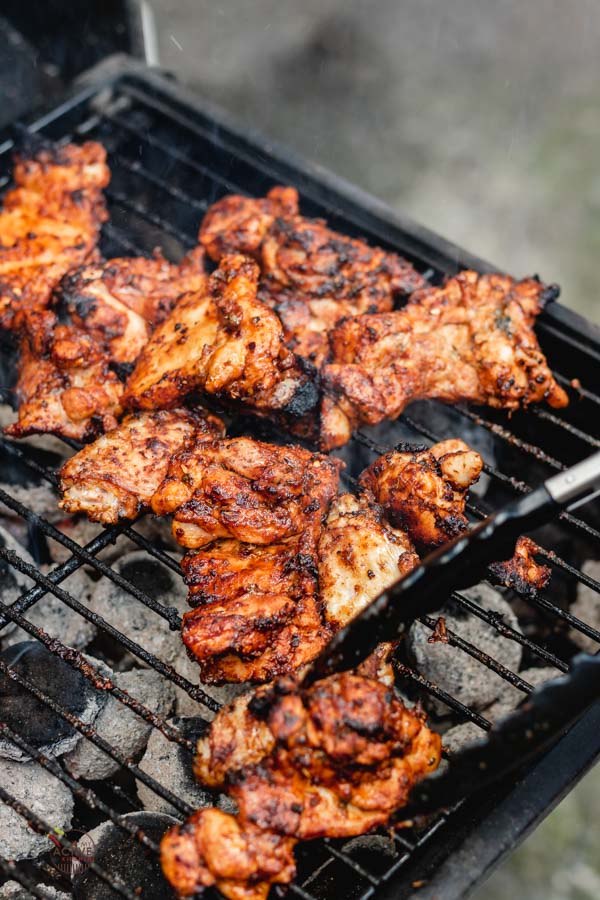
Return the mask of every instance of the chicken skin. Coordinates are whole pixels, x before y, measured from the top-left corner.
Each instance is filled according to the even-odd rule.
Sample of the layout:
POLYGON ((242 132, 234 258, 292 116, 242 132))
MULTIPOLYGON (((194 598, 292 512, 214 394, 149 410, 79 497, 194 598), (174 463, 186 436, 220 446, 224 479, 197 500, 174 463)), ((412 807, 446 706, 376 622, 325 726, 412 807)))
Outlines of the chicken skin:
POLYGON ((33 157, 17 159, 14 169, 15 188, 5 194, 0 219, 0 328, 11 329, 17 325, 21 311, 45 309, 50 301, 53 289, 68 270, 93 258, 102 222, 107 218, 102 190, 109 184, 110 173, 106 163, 106 152, 99 143, 88 142, 79 146, 72 144, 50 150, 42 150, 33 157))
POLYGON ((225 197, 212 206, 201 225, 199 239, 217 262, 224 254, 236 251, 252 253, 261 267, 260 299, 276 310, 283 323, 288 345, 295 353, 320 367, 329 353, 328 332, 344 317, 392 310, 395 297, 407 294, 424 286, 424 279, 408 262, 397 255, 333 231, 321 220, 306 219, 298 214, 298 196, 295 189, 276 187, 264 198, 253 200, 237 196, 225 197))
POLYGON ((111 362, 125 365, 134 363, 148 340, 154 328, 168 316, 178 299, 185 293, 204 290, 208 278, 204 270, 204 254, 202 248, 196 248, 178 264, 172 264, 159 255, 149 258, 119 258, 77 269, 68 273, 59 286, 57 300, 62 312, 66 312, 73 324, 86 332, 100 345, 105 347, 111 362))
POLYGON ((153 497, 152 508, 157 515, 173 514, 173 535, 179 543, 188 548, 199 548, 216 538, 231 537, 253 544, 268 544, 300 533, 313 521, 320 521, 337 491, 340 465, 338 461, 295 446, 279 446, 247 438, 235 438, 206 444, 189 445, 173 457, 165 478, 153 497))
POLYGON ((259 413, 272 412, 301 416, 314 407, 318 399, 316 388, 302 369, 298 360, 285 346, 282 327, 276 315, 257 299, 258 267, 248 256, 229 256, 223 258, 219 267, 210 278, 207 290, 187 295, 160 326, 142 352, 127 385, 125 401, 130 408, 167 408, 177 405, 194 390, 218 397, 223 402, 233 402, 259 413))
POLYGON ((375 424, 387 418, 396 418, 412 400, 428 398, 454 403, 466 400, 509 410, 543 401, 554 407, 567 406, 568 396, 555 381, 532 328, 546 301, 557 296, 556 287, 546 287, 534 278, 517 281, 507 276, 487 275, 466 271, 447 281, 443 287, 427 288, 412 295, 406 307, 400 311, 352 318, 339 325, 332 334, 333 361, 324 367, 322 374, 326 394, 322 414, 322 444, 327 449, 345 444, 359 423, 375 424))
MULTIPOLYGON (((387 823, 391 815, 405 804, 412 786, 438 767, 441 749, 440 736, 427 729, 422 712, 406 710, 389 685, 357 672, 338 674, 318 682, 306 691, 298 691, 292 678, 278 684, 276 689, 263 689, 245 706, 245 726, 254 717, 259 720, 259 750, 252 740, 257 729, 251 727, 248 763, 241 768, 228 770, 227 787, 239 810, 236 816, 208 808, 195 813, 182 829, 179 825, 167 833, 161 844, 161 860, 165 876, 182 897, 214 885, 230 900, 264 900, 272 884, 290 882, 296 873, 292 850, 296 842, 324 836, 350 838, 387 823), (269 751, 257 761, 261 750, 269 751)), ((220 744, 217 734, 223 721, 229 733, 231 724, 226 710, 215 717, 208 737, 200 744, 220 744)), ((245 759, 241 749, 246 733, 236 732, 234 742, 238 744, 238 764, 245 759)), ((203 764, 197 761, 196 774, 202 775, 203 764)))
POLYGON ((451 439, 436 444, 429 449, 414 450, 409 447, 395 450, 381 456, 362 473, 360 482, 384 508, 391 523, 407 533, 418 548, 431 548, 445 543, 467 528, 469 524, 464 512, 468 488, 479 479, 483 464, 482 457, 461 440, 451 439))
POLYGON ((492 563, 489 567, 490 580, 501 585, 512 589, 522 596, 535 598, 544 587, 549 583, 551 576, 551 568, 539 563, 535 560, 535 554, 539 552, 539 548, 534 541, 525 536, 521 536, 517 541, 513 557, 507 561, 492 563))
POLYGON ((189 439, 199 442, 213 439, 224 432, 223 424, 216 416, 183 410, 173 410, 130 415, 116 428, 82 449, 65 463, 60 472, 61 508, 70 513, 85 512, 92 521, 113 524, 124 518, 132 519, 149 506, 151 498, 166 473, 171 456, 189 439))
POLYGON ((106 354, 90 335, 71 325, 61 325, 53 310, 33 309, 21 314, 21 341, 16 394, 19 405, 17 421, 6 428, 5 433, 18 438, 34 433, 49 433, 82 441, 115 427, 122 411, 121 400, 124 387, 110 366, 106 354))

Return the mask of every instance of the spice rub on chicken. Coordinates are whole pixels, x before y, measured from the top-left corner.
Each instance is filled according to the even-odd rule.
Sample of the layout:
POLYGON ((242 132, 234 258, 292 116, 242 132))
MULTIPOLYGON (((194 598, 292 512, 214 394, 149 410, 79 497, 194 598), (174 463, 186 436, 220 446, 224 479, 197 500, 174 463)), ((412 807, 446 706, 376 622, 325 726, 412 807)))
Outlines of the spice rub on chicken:
POLYGON ((156 330, 141 354, 127 384, 125 402, 129 407, 145 409, 168 408, 177 405, 191 392, 202 392, 260 413, 271 412, 302 416, 317 403, 316 387, 302 369, 298 359, 285 346, 282 326, 276 315, 257 299, 258 268, 251 258, 237 255, 224 257, 219 267, 210 277, 207 290, 189 294, 181 300, 171 314, 156 330))
POLYGON ((351 837, 385 824, 406 802, 412 786, 436 768, 440 760, 441 738, 426 727, 423 713, 405 708, 388 683, 355 671, 327 677, 306 690, 299 690, 293 680, 280 681, 275 688, 263 688, 248 703, 236 701, 236 715, 225 709, 214 718, 208 736, 200 742, 195 773, 208 784, 223 784, 239 808, 235 816, 213 809, 203 809, 166 834, 161 843, 161 862, 167 879, 182 897, 214 885, 230 900, 264 900, 272 884, 288 884, 296 874, 292 849, 297 841, 324 837, 351 837), (211 766, 221 745, 229 764, 226 771, 211 766), (221 729, 231 740, 222 741, 221 729))
POLYGON ((412 400, 429 398, 451 403, 469 401, 509 410, 544 401, 555 408, 568 405, 567 395, 555 380, 538 343, 534 330, 535 319, 547 301, 556 297, 559 289, 545 286, 534 278, 518 281, 504 275, 481 275, 472 271, 465 271, 447 281, 444 286, 427 288, 413 294, 405 308, 395 312, 355 317, 340 324, 331 335, 333 360, 321 371, 326 393, 322 416, 322 445, 328 449, 345 444, 359 423, 375 424, 387 418, 396 418, 412 400))
POLYGON ((42 150, 30 157, 17 157, 14 169, 15 188, 5 194, 0 215, 0 328, 11 329, 17 325, 20 313, 27 310, 42 309, 48 305, 53 290, 67 271, 94 257, 101 224, 107 217, 102 190, 109 184, 110 176, 104 148, 96 142, 88 142, 81 145, 69 144, 65 146, 42 150))
POLYGON ((165 475, 171 456, 188 440, 193 439, 195 443, 213 439, 224 432, 223 423, 215 416, 200 411, 173 410, 128 415, 119 426, 82 449, 65 463, 60 472, 61 508, 70 513, 85 512, 92 521, 113 524, 123 518, 132 519, 149 506, 152 496, 165 475))
POLYGON ((254 199, 232 195, 223 198, 210 208, 201 226, 199 239, 217 262, 224 254, 236 251, 251 253, 259 263, 261 272, 259 298, 276 310, 283 323, 289 347, 300 356, 320 367, 329 353, 329 331, 344 317, 392 310, 395 297, 408 294, 424 285, 424 280, 411 264, 398 255, 338 233, 329 228, 324 220, 303 218, 299 213, 297 192, 292 188, 275 187, 264 198, 254 199))
POLYGON ((248 543, 267 544, 301 533, 313 521, 320 521, 337 491, 340 465, 338 461, 296 446, 280 446, 248 438, 235 438, 187 446, 173 457, 165 478, 153 497, 152 508, 159 515, 173 514, 173 534, 177 541, 187 548, 199 548, 216 538, 233 537, 248 543))
POLYGON ((115 259, 78 268, 66 275, 54 293, 55 310, 25 312, 20 315, 21 347, 18 381, 16 391, 19 402, 18 421, 7 430, 9 434, 20 437, 33 433, 51 433, 83 441, 115 426, 120 415, 123 386, 121 380, 146 343, 155 325, 165 317, 181 294, 192 289, 199 289, 206 281, 203 265, 203 251, 197 247, 176 266, 159 257, 115 259))

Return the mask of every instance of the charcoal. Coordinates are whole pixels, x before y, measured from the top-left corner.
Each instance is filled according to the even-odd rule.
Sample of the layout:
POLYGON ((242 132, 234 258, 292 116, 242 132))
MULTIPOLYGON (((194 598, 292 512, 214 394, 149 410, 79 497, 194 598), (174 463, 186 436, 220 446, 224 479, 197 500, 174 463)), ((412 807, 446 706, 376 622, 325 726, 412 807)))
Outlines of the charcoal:
MULTIPOLYGON (((0 765, 0 786, 46 822, 53 828, 68 831, 72 817, 74 804, 72 792, 53 775, 34 761, 24 762, 3 759, 0 765)), ((0 802, 0 856, 11 859, 22 859, 34 857, 51 849, 52 845, 46 835, 37 833, 30 828, 26 819, 10 808, 6 803, 0 802)))
MULTIPOLYGON (((102 524, 92 522, 83 514, 67 517, 63 517, 55 526, 68 537, 83 547, 104 531, 102 524)), ((168 549, 177 549, 173 541, 169 524, 163 520, 148 516, 135 523, 133 527, 136 532, 158 546, 164 546, 168 549)), ((134 543, 125 535, 119 535, 116 539, 96 554, 97 558, 109 564, 136 549, 134 543)), ((57 542, 50 540, 49 544, 51 558, 56 562, 64 562, 71 554, 69 550, 57 542)), ((89 566, 92 571, 94 566, 89 566)))
MULTIPOLYGON (((0 614, 2 605, 10 606, 18 599, 20 595, 33 586, 34 582, 11 565, 5 559, 0 557, 0 614)), ((23 545, 16 540, 5 528, 0 526, 0 548, 14 552, 23 560, 33 566, 33 560, 23 545)), ((0 639, 16 629, 14 623, 8 622, 0 632, 0 639)))
MULTIPOLYGON (((163 875, 158 857, 150 849, 143 846, 139 840, 111 822, 106 822, 88 833, 96 849, 94 859, 98 866, 110 875, 121 879, 133 893, 147 900, 175 900, 175 894, 163 875)), ((77 873, 73 878, 73 895, 76 900, 115 900, 119 896, 89 868, 77 873)), ((153 841, 158 844, 166 831, 179 822, 168 815, 145 812, 126 814, 122 820, 141 830, 153 841)))
MULTIPOLYGON (((439 687, 470 708, 480 710, 503 697, 512 688, 505 680, 462 650, 440 641, 429 643, 432 631, 420 622, 415 622, 411 628, 408 637, 409 654, 419 672, 439 687)), ((522 655, 521 645, 503 637, 491 625, 468 613, 452 600, 445 608, 431 617, 444 616, 447 628, 514 672, 518 671, 522 655)), ((518 622, 509 605, 500 593, 485 583, 463 592, 484 609, 502 615, 504 623, 518 630, 518 622)), ((427 702, 431 709, 441 715, 447 714, 449 708, 440 701, 428 697, 427 702)))
MULTIPOLYGON (((30 893, 27 889, 17 882, 13 881, 8 881, 0 889, 0 900, 34 900, 34 895, 30 893)), ((43 885, 45 895, 52 900, 69 900, 70 895, 60 891, 53 887, 48 885, 43 885)))
MULTIPOLYGON (((153 726, 125 706, 115 697, 110 695, 94 724, 95 732, 127 758, 133 760, 138 759, 147 744, 153 726)), ((174 693, 172 685, 158 673, 144 669, 137 669, 128 672, 116 673, 112 676, 113 683, 162 718, 168 715, 174 704, 174 693)), ((64 759, 65 765, 74 777, 88 779, 104 779, 117 772, 120 767, 118 763, 89 741, 83 740, 64 759)))
MULTIPOLYGON (((222 706, 229 703, 242 693, 248 690, 248 684, 226 684, 218 686, 199 683, 199 672, 197 663, 188 657, 182 643, 180 655, 176 663, 175 667, 180 674, 193 684, 198 684, 205 693, 222 706)), ((211 721, 215 714, 203 704, 195 700, 184 689, 176 688, 176 711, 179 716, 189 717, 200 716, 211 721)))
MULTIPOLYGON (((42 644, 35 641, 26 641, 11 646, 0 652, 0 658, 22 677, 36 686, 52 699, 87 724, 92 723, 107 700, 105 695, 94 688, 90 681, 50 651, 42 644)), ((57 757, 71 751, 82 738, 74 728, 51 709, 35 697, 28 689, 0 672, 0 696, 2 703, 2 719, 11 729, 39 751, 50 757, 57 757)), ((10 760, 25 760, 29 758, 25 752, 5 738, 0 738, 0 755, 10 760)), ((102 664, 90 658, 91 663, 102 670, 102 664)))
MULTIPOLYGON (((493 703, 484 713, 485 717, 494 723, 505 716, 512 712, 526 699, 527 695, 510 685, 507 685, 507 690, 502 698, 493 703)), ((536 688, 548 681, 557 678, 562 674, 557 669, 550 667, 539 667, 527 669, 519 673, 522 678, 536 688)))
MULTIPOLYGON (((577 589, 577 596, 570 610, 572 614, 590 626, 600 631, 600 598, 594 589, 579 582, 577 589)), ((597 653, 600 649, 600 644, 594 639, 572 628, 569 635, 574 644, 582 651, 593 654, 597 653)), ((589 560, 581 567, 584 574, 600 582, 600 560, 589 560)))
MULTIPOLYGON (((78 649, 86 647, 93 639, 97 630, 93 624, 68 606, 60 599, 49 593, 35 603, 36 604, 23 614, 29 623, 43 629, 49 636, 58 638, 64 645, 78 649)), ((78 569, 59 585, 75 599, 87 606, 94 586, 87 573, 78 569)), ((29 639, 30 635, 21 628, 17 628, 2 642, 5 647, 29 639)), ((46 566, 41 569, 46 572, 46 566)))
MULTIPOLYGON (((202 789, 194 777, 192 770, 193 754, 180 744, 170 741, 158 730, 154 730, 151 735, 144 755, 140 763, 141 769, 178 797, 185 800, 196 808, 214 804, 211 795, 202 789)), ((169 720, 170 724, 194 743, 206 733, 207 722, 201 718, 176 716, 169 720)), ((139 797, 146 809, 175 815, 179 814, 177 810, 143 783, 138 781, 137 788, 139 797)))

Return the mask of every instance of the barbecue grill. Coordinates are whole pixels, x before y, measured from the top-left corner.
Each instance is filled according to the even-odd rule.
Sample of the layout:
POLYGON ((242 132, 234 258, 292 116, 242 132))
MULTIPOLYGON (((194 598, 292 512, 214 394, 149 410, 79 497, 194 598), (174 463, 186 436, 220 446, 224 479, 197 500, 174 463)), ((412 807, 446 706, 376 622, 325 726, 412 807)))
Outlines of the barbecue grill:
MULTIPOLYGON (((18 123, 0 135, 1 188, 9 184, 13 147, 25 139, 98 140, 108 149, 112 180, 106 192, 111 219, 103 228, 101 250, 105 256, 148 255, 156 245, 175 259, 195 244, 198 225, 209 204, 229 192, 262 196, 274 183, 291 184, 299 189, 303 214, 327 218, 332 227, 402 253, 433 283, 465 267, 490 272, 493 267, 399 216, 366 194, 250 132, 240 130, 221 112, 191 96, 171 80, 125 57, 113 57, 81 78, 61 104, 37 118, 18 123)), ((298 850, 298 875, 289 892, 305 900, 319 900, 337 895, 360 900, 393 897, 453 898, 466 895, 554 806, 600 755, 600 703, 596 703, 540 758, 507 775, 482 795, 471 795, 436 816, 417 817, 406 827, 374 838, 312 842, 298 850)), ((559 413, 536 407, 509 418, 506 413, 425 402, 413 404, 398 422, 361 430, 342 452, 350 479, 377 455, 401 439, 423 444, 464 433, 486 459, 484 484, 468 507, 474 521, 600 447, 600 330, 557 303, 540 316, 537 335, 560 384, 570 392, 571 406, 559 413)), ((33 556, 43 563, 46 542, 61 544, 67 559, 46 572, 6 546, 0 548, 0 560, 35 583, 11 605, 0 608, 0 639, 12 622, 85 677, 94 690, 113 696, 122 710, 129 709, 185 752, 194 749, 190 737, 97 671, 80 652, 71 650, 30 622, 30 615, 42 598, 52 595, 97 628, 98 632, 180 689, 198 704, 198 717, 219 709, 215 698, 145 647, 143 633, 137 643, 60 585, 79 568, 89 567, 97 579, 111 580, 154 614, 154 629, 178 630, 179 614, 124 578, 101 554, 119 538, 177 574, 178 560, 134 523, 102 528, 83 546, 20 500, 15 492, 2 489, 0 502, 27 526, 33 556)), ((34 684, 1 658, 0 672, 111 757, 120 768, 107 782, 80 783, 55 759, 45 756, 24 736, 0 721, 0 738, 9 739, 68 788, 75 797, 74 831, 52 836, 55 843, 85 863, 91 876, 109 892, 97 896, 137 897, 136 890, 72 843, 81 833, 108 819, 145 849, 157 896, 171 896, 152 862, 158 842, 138 819, 121 815, 141 811, 135 781, 168 802, 182 820, 193 809, 184 795, 179 797, 98 735, 91 726, 50 696, 47 685, 34 684)), ((600 631, 568 610, 578 584, 600 593, 600 582, 580 569, 583 561, 600 557, 600 516, 590 505, 536 533, 544 560, 554 571, 545 596, 519 600, 528 626, 520 633, 477 602, 458 593, 453 598, 466 614, 485 621, 506 641, 518 642, 530 664, 540 663, 565 674, 577 649, 572 634, 583 635, 600 645, 600 631)), ((45 884, 70 889, 46 858, 16 862, 1 856, 0 872, 38 897, 46 897, 45 884)), ((435 685, 403 660, 404 682, 434 697, 457 722, 472 721, 484 735, 491 725, 487 719, 435 685)), ((26 472, 55 486, 55 473, 30 443, 2 440, 2 452, 16 472, 26 472)), ((532 685, 457 634, 448 640, 527 696, 532 685)), ((0 787, 0 802, 8 805, 42 835, 54 826, 0 787)), ((433 630, 436 621, 426 617, 425 625, 433 630)), ((240 431, 250 423, 233 423, 240 431)))

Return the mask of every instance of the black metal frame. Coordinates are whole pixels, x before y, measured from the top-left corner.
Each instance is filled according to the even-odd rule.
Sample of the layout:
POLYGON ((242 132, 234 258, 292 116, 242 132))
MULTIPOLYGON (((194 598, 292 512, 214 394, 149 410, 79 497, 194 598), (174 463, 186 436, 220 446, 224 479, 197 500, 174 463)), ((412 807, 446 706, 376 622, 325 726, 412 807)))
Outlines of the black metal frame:
MULTIPOLYGON (((121 129, 134 128, 107 108, 107 89, 125 90, 132 99, 141 98, 163 112, 174 125, 205 136, 218 132, 219 147, 231 150, 231 161, 267 171, 268 179, 297 184, 307 206, 326 207, 328 218, 346 230, 356 231, 417 259, 430 276, 470 266, 484 272, 492 267, 401 216, 339 178, 296 158, 291 152, 234 125, 227 116, 164 77, 127 58, 115 56, 81 77, 61 106, 27 124, 26 129, 48 130, 54 138, 63 138, 73 125, 78 135, 92 134, 101 119, 113 119, 121 129), (82 105, 89 104, 85 120, 81 120, 82 105), (52 135, 53 122, 59 130, 52 135)), ((516 784, 513 776, 487 793, 484 803, 476 795, 423 829, 396 835, 397 846, 405 851, 382 877, 372 875, 333 842, 326 843, 328 853, 365 883, 360 897, 410 896, 414 882, 426 881, 417 896, 452 898, 466 894, 549 810, 600 754, 599 730, 600 706, 592 707, 540 762, 527 768, 516 784)), ((11 609, 2 609, 0 628, 8 618, 45 643, 44 634, 26 621, 26 610, 49 591, 103 628, 107 626, 62 589, 59 583, 84 562, 92 563, 100 573, 118 582, 118 575, 94 555, 121 533, 178 572, 178 562, 145 540, 132 525, 106 529, 83 549, 2 491, 0 501, 71 551, 72 557, 46 577, 6 550, 0 555, 37 582, 11 609)), ((540 331, 546 340, 568 345, 581 359, 600 360, 600 330, 556 303, 540 319, 540 331)), ((140 209, 130 195, 113 187, 108 190, 109 199, 185 246, 193 243, 190 233, 162 217, 160 208, 140 209)), ((459 414, 494 431, 499 440, 554 470, 564 467, 561 461, 471 410, 462 407, 459 414)), ((117 632, 116 639, 212 710, 215 702, 167 666, 117 632)), ((516 639, 562 672, 569 666, 553 653, 512 632, 459 594, 454 597, 470 612, 485 618, 512 640, 516 639)), ((599 446, 600 442, 574 424, 541 409, 533 412, 541 427, 559 427, 569 432, 578 446, 599 446)), ((112 687, 115 696, 179 744, 187 740, 121 690, 112 687)), ((600 642, 598 632, 567 614, 546 597, 535 600, 535 604, 600 642)), ((190 807, 127 762, 124 767, 186 815, 190 807)), ((428 691, 446 701, 455 712, 487 729, 491 723, 429 684, 428 691)), ((121 586, 173 625, 178 625, 173 613, 121 579, 121 586)), ((110 243, 124 252, 140 253, 140 247, 112 223, 105 229, 110 243)), ((485 470, 496 483, 518 493, 529 491, 529 486, 489 464, 485 470)), ((586 538, 600 540, 600 532, 587 520, 565 515, 563 522, 586 538)), ((547 561, 599 591, 600 585, 548 551, 547 561)), ((426 423, 415 421, 412 411, 402 419, 417 432, 432 440, 442 437, 426 423)), ((171 186, 170 195, 193 205, 199 219, 206 204, 171 186)), ((86 663, 79 653, 63 648, 59 651, 69 664, 86 674, 86 663)), ((532 689, 515 672, 495 670, 526 694, 532 689)), ((370 434, 361 432, 356 440, 374 453, 385 449, 370 434)), ((6 444, 10 452, 31 468, 37 468, 22 447, 6 444)), ((10 148, 15 129, 0 135, 0 156, 10 148)), ((597 405, 600 383, 591 382, 587 396, 597 405)), ((146 171, 143 177, 163 190, 169 184, 146 171)), ((216 175, 224 188, 234 190, 226 171, 216 175)), ((293 885, 291 891, 313 900, 306 886, 293 885)), ((142 171, 128 160, 118 160, 136 177, 142 171)), ((462 648, 479 658, 481 650, 462 641, 462 648)), ((469 505, 475 518, 486 514, 478 505, 469 505)), ((420 674, 408 671, 408 677, 423 684, 420 674)), ((116 892, 128 897, 128 892, 112 882, 116 892)), ((168 148, 170 157, 177 162, 177 148, 168 148)), ((51 480, 53 475, 37 467, 40 475, 51 480)), ((482 654, 484 664, 494 666, 494 661, 482 654)), ((200 159, 193 164, 200 171, 204 163, 200 159)), ((116 759, 114 748, 102 748, 116 759)), ((88 734, 99 747, 103 740, 88 734)))

